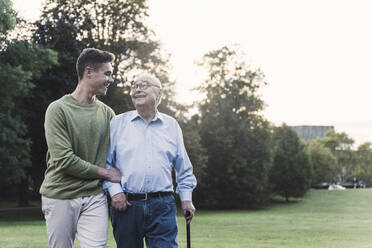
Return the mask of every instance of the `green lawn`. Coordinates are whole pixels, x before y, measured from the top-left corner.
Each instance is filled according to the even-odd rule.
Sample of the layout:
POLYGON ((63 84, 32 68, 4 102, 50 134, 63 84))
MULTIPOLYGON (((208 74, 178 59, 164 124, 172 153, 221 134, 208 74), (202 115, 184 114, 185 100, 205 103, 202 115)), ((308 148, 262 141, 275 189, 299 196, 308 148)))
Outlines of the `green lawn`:
MULTIPOLYGON (((364 248, 372 248, 372 189, 358 189, 341 191, 311 190, 304 199, 287 204, 281 203, 275 204, 265 210, 249 211, 198 211, 191 225, 192 248, 241 248, 245 247, 254 248, 364 248)), ((37 209, 27 213, 15 211, 5 213, 0 211, 0 248, 21 247, 34 248, 47 247, 47 240, 45 226, 41 216, 37 209)), ((186 246, 185 221, 179 216, 179 235, 178 240, 181 248, 186 246)), ((115 247, 110 228, 108 247, 115 247)))

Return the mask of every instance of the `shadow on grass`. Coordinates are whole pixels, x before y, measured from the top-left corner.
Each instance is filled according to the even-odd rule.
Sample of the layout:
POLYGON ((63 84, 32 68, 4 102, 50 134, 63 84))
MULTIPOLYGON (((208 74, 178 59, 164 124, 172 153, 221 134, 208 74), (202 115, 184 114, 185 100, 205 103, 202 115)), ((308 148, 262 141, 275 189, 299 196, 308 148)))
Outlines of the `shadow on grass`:
POLYGON ((27 221, 44 220, 43 214, 42 213, 41 208, 37 207, 35 208, 13 209, 2 211, 0 211, 0 226, 2 222, 17 221, 27 221))
POLYGON ((301 203, 303 200, 303 198, 294 198, 290 197, 288 203, 285 198, 277 195, 275 196, 273 196, 270 201, 271 204, 276 205, 285 204, 283 205, 294 204, 301 203))

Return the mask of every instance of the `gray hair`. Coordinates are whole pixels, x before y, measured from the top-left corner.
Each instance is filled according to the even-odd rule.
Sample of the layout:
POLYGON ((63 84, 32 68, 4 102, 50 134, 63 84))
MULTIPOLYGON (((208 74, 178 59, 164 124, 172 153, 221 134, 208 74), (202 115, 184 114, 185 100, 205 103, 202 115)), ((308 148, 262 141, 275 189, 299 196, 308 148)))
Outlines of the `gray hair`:
POLYGON ((143 74, 138 75, 134 81, 134 83, 135 83, 139 81, 144 81, 149 83, 160 87, 158 92, 156 101, 155 106, 156 108, 161 103, 162 89, 162 85, 159 79, 153 75, 145 73, 143 74))

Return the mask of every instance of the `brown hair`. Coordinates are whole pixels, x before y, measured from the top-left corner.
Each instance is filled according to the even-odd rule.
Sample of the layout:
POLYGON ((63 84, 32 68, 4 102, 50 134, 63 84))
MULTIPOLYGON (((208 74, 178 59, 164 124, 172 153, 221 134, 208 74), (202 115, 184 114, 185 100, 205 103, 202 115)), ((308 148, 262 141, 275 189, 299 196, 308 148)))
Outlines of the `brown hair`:
POLYGON ((109 52, 93 48, 87 48, 82 51, 77 60, 76 65, 76 70, 78 75, 79 81, 83 78, 84 71, 87 66, 89 66, 95 69, 98 69, 102 63, 106 63, 113 62, 115 58, 114 54, 113 54, 109 52))

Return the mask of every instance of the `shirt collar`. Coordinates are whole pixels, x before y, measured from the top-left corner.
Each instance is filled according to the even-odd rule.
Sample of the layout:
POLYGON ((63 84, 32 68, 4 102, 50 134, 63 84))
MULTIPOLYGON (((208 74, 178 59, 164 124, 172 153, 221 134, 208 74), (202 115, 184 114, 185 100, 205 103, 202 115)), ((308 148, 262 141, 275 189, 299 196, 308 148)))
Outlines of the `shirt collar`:
MULTIPOLYGON (((155 115, 151 122, 154 122, 158 120, 163 121, 163 117, 160 113, 160 112, 156 110, 155 115)), ((133 121, 139 118, 142 119, 143 119, 140 115, 136 109, 133 113, 133 114, 130 120, 133 121)))

